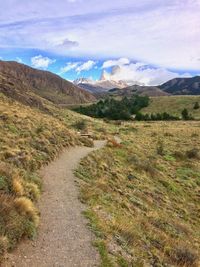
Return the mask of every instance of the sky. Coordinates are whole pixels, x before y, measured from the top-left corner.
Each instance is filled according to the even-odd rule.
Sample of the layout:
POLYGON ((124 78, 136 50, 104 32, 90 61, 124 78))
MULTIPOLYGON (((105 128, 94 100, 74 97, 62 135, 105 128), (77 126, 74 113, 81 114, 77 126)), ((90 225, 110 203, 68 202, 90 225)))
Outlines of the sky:
POLYGON ((200 0, 90 0, 36 0, 32 1, 22 0, 0 0, 0 60, 14 60, 31 66, 35 68, 51 71, 71 81, 81 77, 90 78, 97 81, 101 76, 103 70, 106 74, 107 79, 128 81, 141 83, 147 85, 157 85, 176 77, 190 77, 200 74, 200 0))

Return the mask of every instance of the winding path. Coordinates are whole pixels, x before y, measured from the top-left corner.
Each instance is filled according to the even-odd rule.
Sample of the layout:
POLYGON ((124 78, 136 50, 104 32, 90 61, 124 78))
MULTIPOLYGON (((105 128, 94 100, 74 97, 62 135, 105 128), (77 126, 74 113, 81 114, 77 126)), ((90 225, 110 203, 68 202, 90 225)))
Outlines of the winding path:
POLYGON ((38 236, 35 241, 25 241, 21 243, 13 253, 8 256, 8 261, 5 267, 75 267, 89 267, 98 266, 100 261, 98 253, 91 243, 93 239, 93 235, 87 227, 87 221, 82 214, 82 212, 86 207, 78 200, 78 189, 75 183, 75 177, 73 173, 81 158, 85 157, 89 153, 94 150, 101 148, 105 145, 105 141, 95 141, 95 145, 94 148, 81 147, 70 148, 66 150, 53 162, 41 170, 41 174, 44 179, 44 191, 39 206, 41 213, 41 221, 38 236))

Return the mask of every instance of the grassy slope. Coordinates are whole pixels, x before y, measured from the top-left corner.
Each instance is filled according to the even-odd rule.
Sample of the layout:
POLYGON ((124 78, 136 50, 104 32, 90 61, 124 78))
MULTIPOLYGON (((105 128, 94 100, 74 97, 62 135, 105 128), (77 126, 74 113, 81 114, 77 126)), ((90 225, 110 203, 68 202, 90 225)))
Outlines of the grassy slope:
POLYGON ((41 181, 34 172, 42 165, 53 159, 58 152, 65 146, 77 144, 79 141, 75 134, 71 131, 58 119, 13 101, 8 99, 4 96, 0 94, 0 185, 0 254, 2 254, 9 248, 13 248, 23 235, 31 237, 35 236, 35 230, 38 224, 39 218, 38 212, 34 204, 37 200, 40 194, 41 181))
POLYGON ((29 107, 12 100, 0 93, 0 261, 7 250, 14 247, 23 236, 34 237, 36 233, 36 229, 39 221, 39 213, 35 204, 40 196, 41 181, 36 172, 42 165, 47 163, 54 158, 61 151, 63 147, 84 144, 91 145, 91 142, 77 135, 77 129, 75 129, 80 121, 85 120, 90 132, 93 128, 98 132, 96 138, 103 138, 104 133, 102 129, 102 123, 85 117, 66 110, 58 109, 49 102, 44 101, 43 105, 47 108, 49 115, 39 110, 29 107))
POLYGON ((123 141, 121 146, 111 141, 105 149, 95 152, 82 161, 77 172, 80 181, 83 201, 87 203, 89 208, 85 215, 90 219, 92 228, 97 236, 97 243, 102 259, 102 267, 117 266, 197 266, 198 256, 200 245, 200 219, 199 215, 200 207, 199 203, 200 169, 199 156, 195 148, 199 148, 200 122, 158 122, 154 123, 144 123, 126 124, 120 128, 120 135, 123 141))
MULTIPOLYGON (((137 260, 143 257, 145 262, 162 262, 174 260, 172 252, 175 247, 175 236, 179 238, 178 242, 180 247, 185 242, 186 251, 190 257, 195 257, 195 252, 190 254, 190 250, 195 251, 199 243, 199 229, 197 225, 197 180, 199 176, 199 165, 197 160, 189 160, 185 158, 181 160, 176 160, 168 154, 162 156, 155 154, 157 147, 156 142, 164 136, 166 144, 164 146, 165 150, 173 150, 175 145, 179 146, 178 150, 185 150, 194 147, 198 144, 199 124, 178 122, 173 124, 169 123, 141 124, 122 126, 121 135, 124 141, 123 147, 108 147, 96 153, 84 160, 79 170, 79 175, 84 181, 82 198, 92 207, 86 214, 91 220, 95 231, 100 238, 97 243, 103 260, 103 266, 112 266, 112 262, 118 261, 120 266, 127 266, 127 262, 133 261, 133 266, 139 266, 137 260), (127 180, 127 175, 134 173, 134 177, 132 181, 127 180), (150 177, 156 168, 155 181, 150 177), (176 227, 175 223, 175 214, 179 219, 176 227), (177 194, 176 187, 182 191, 181 195, 177 194), (128 160, 132 154, 133 162, 128 160), (172 178, 181 179, 174 182, 172 178), (153 170, 149 166, 153 163, 153 170), (164 203, 160 200, 164 196, 164 203), (158 168, 154 166, 158 162, 158 168), (189 199, 189 205, 185 205, 189 199), (164 182, 158 181, 163 178, 164 182), (162 220, 157 222, 158 218, 162 220), (174 169, 178 168, 178 172, 174 169)), ((110 124, 105 124, 99 120, 91 119, 69 111, 58 109, 46 101, 43 103, 49 113, 48 115, 36 109, 30 108, 11 100, 0 94, 0 224, 0 254, 4 254, 6 250, 15 246, 22 236, 35 237, 39 216, 35 204, 40 194, 41 181, 36 172, 40 166, 53 159, 64 146, 79 144, 84 142, 72 128, 78 129, 79 122, 85 120, 89 132, 93 132, 97 139, 106 137, 118 131, 118 126, 110 124)))
POLYGON ((151 100, 150 105, 142 110, 143 113, 159 113, 166 112, 170 114, 180 116, 181 112, 184 108, 187 108, 194 118, 199 119, 200 119, 200 109, 196 110, 193 109, 194 104, 195 102, 199 102, 200 104, 200 96, 165 96, 163 97, 155 97, 151 98, 151 100))

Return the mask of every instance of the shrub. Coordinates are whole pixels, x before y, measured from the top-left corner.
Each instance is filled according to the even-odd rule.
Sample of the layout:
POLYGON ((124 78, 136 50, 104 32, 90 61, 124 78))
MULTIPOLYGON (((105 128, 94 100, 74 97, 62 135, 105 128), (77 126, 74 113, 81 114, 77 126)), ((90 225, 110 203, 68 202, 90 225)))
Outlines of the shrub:
POLYGON ((184 120, 193 120, 193 117, 191 116, 186 108, 184 108, 181 113, 183 121, 184 120))
POLYGON ((169 252, 169 255, 172 261, 178 265, 178 266, 197 267, 198 261, 198 257, 197 253, 193 251, 188 248, 184 247, 178 247, 169 252))
POLYGON ((157 171, 155 167, 153 162, 146 160, 148 161, 140 161, 136 163, 137 168, 138 170, 142 170, 150 174, 152 177, 156 175, 157 173, 157 171))
POLYGON ((40 192, 39 188, 35 183, 29 182, 25 184, 27 185, 25 187, 26 195, 26 196, 32 200, 36 200, 36 201, 38 200, 40 196, 40 192))
POLYGON ((31 200, 25 197, 18 197, 20 198, 16 198, 14 202, 15 207, 20 214, 27 217, 33 222, 35 226, 38 226, 39 222, 39 219, 38 212, 33 203, 31 200))
POLYGON ((185 159, 185 154, 183 152, 179 151, 175 151, 173 154, 173 155, 176 159, 183 160, 185 159))
POLYGON ((94 147, 94 143, 92 139, 85 137, 81 137, 80 140, 83 145, 89 147, 94 147))
POLYGON ((22 181, 17 177, 15 177, 12 182, 12 188, 14 192, 17 196, 22 196, 24 193, 24 189, 22 183, 22 181))
POLYGON ((169 114, 165 112, 161 113, 153 114, 143 114, 139 112, 138 111, 135 117, 135 120, 142 121, 162 121, 175 120, 179 120, 179 118, 175 116, 169 114))
POLYGON ((199 109, 200 107, 199 103, 197 102, 195 102, 193 109, 199 109))
POLYGON ((186 156, 190 159, 199 159, 200 157, 199 153, 199 149, 195 148, 192 149, 187 151, 186 152, 186 156))
POLYGON ((85 120, 82 120, 78 121, 72 125, 72 126, 78 130, 79 130, 83 131, 87 129, 87 122, 85 120))

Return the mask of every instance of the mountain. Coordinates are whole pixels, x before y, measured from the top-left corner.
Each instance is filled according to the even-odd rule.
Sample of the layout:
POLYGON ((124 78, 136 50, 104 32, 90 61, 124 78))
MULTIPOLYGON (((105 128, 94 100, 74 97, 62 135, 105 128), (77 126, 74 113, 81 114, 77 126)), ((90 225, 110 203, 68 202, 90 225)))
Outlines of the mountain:
POLYGON ((75 85, 84 84, 92 84, 93 82, 93 80, 92 79, 81 77, 83 78, 79 78, 73 81, 73 82, 75 85))
POLYGON ((56 104, 75 104, 91 102, 95 100, 95 97, 91 94, 82 89, 68 81, 63 79, 59 76, 50 72, 41 70, 34 69, 26 65, 11 61, 0 61, 0 91, 6 95, 25 104, 38 107, 43 108, 43 100, 47 100, 52 102, 56 104))
POLYGON ((109 94, 112 95, 122 96, 126 96, 128 97, 136 94, 138 95, 155 96, 164 96, 169 95, 169 94, 163 91, 157 87, 155 86, 146 86, 132 85, 134 86, 130 86, 123 89, 118 89, 116 88, 109 90, 109 94))
POLYGON ((200 76, 194 76, 196 77, 188 78, 176 78, 169 81, 165 83, 160 86, 158 86, 160 89, 168 93, 175 95, 200 95, 200 76))

